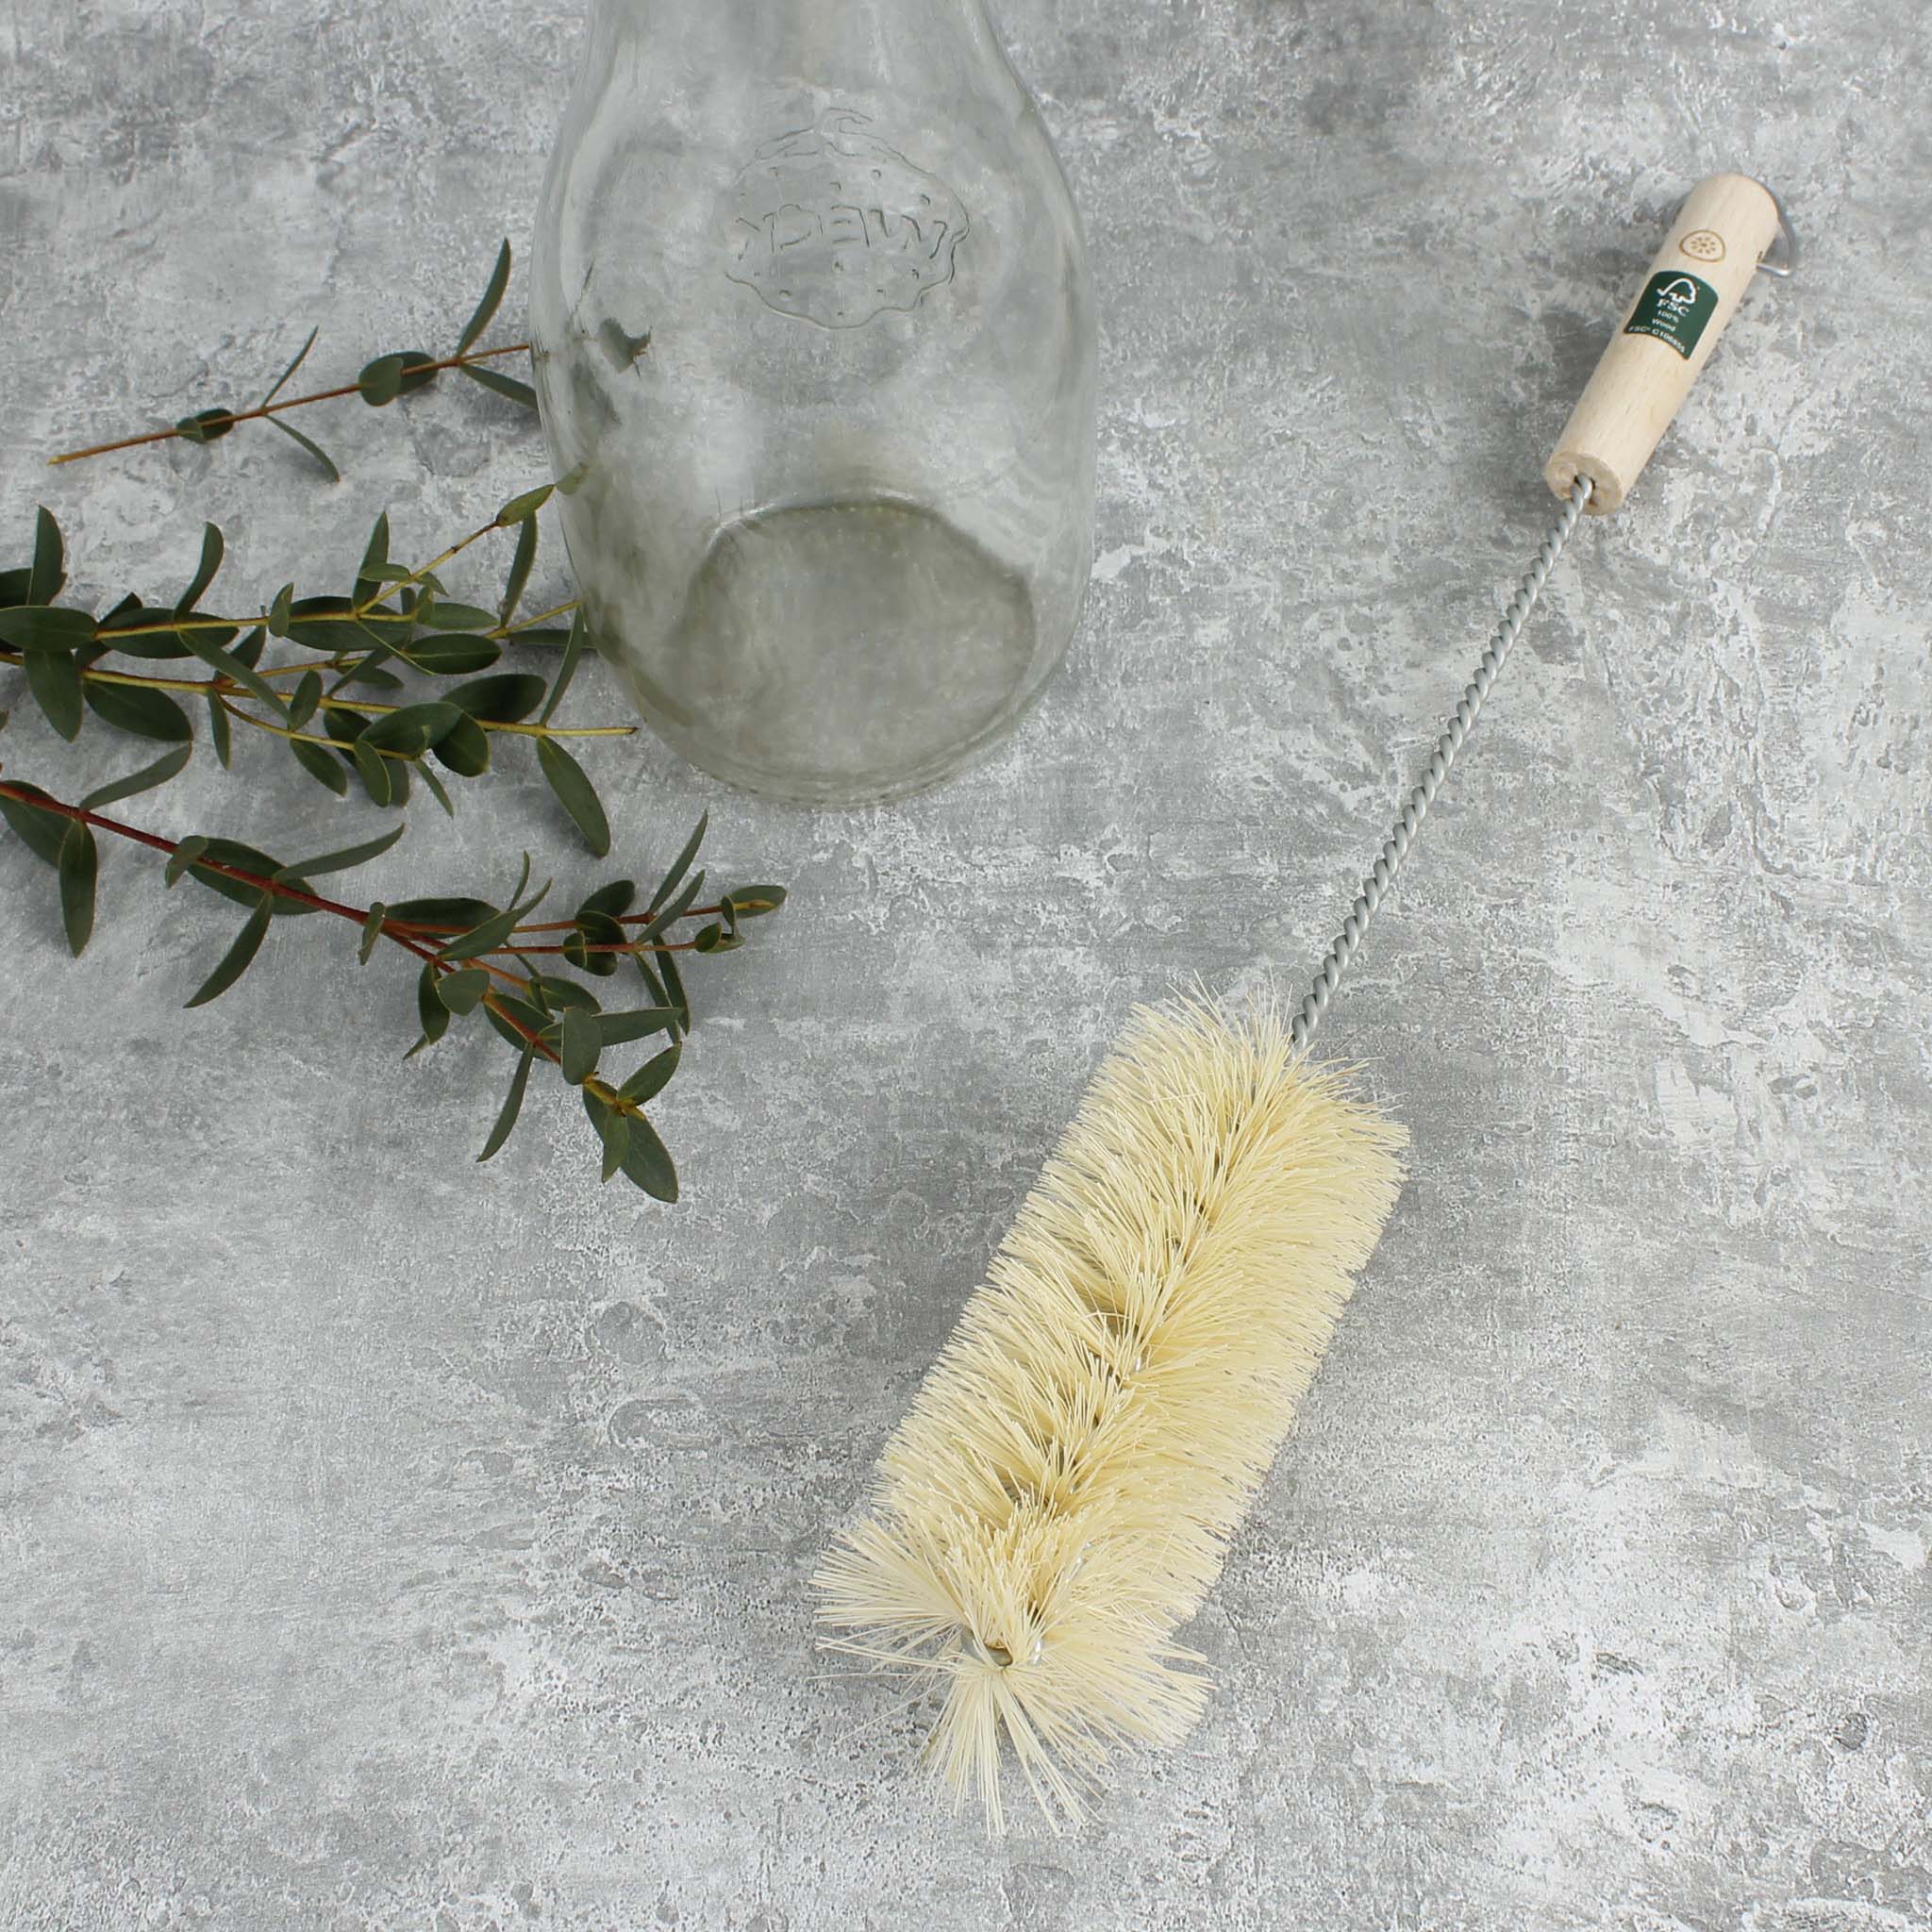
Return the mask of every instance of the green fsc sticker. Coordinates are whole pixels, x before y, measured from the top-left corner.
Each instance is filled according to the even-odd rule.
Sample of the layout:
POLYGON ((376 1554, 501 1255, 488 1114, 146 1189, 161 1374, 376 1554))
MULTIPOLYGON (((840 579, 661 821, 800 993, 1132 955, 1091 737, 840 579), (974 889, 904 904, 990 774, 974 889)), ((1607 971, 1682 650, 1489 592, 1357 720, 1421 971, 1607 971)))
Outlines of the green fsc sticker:
POLYGON ((1690 357, 1718 304, 1717 291, 1699 277, 1683 271, 1661 271, 1651 277, 1637 303, 1624 333, 1650 337, 1664 342, 1687 359, 1690 357))

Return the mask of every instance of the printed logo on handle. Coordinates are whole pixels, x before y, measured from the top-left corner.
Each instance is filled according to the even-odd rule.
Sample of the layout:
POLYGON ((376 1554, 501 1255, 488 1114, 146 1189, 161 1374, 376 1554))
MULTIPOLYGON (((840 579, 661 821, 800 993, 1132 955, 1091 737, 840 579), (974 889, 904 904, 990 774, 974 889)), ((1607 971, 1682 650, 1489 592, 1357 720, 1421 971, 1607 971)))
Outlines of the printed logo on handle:
POLYGON ((1640 297, 1623 333, 1653 338, 1667 344, 1687 359, 1691 356, 1718 305, 1717 291, 1698 276, 1683 271, 1665 271, 1653 275, 1640 297))
POLYGON ((854 109, 836 108, 823 114, 814 126, 784 133, 763 143, 737 178, 729 207, 729 278, 754 291, 769 308, 831 328, 858 328, 888 309, 911 311, 930 290, 954 279, 956 253, 970 225, 966 210, 952 190, 870 133, 871 118, 854 109))

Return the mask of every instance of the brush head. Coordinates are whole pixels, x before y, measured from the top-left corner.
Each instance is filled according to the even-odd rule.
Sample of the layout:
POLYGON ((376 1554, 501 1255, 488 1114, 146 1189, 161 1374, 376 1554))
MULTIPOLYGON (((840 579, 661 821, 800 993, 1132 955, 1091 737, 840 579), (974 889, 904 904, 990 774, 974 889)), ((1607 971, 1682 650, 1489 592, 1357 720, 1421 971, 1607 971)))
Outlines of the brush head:
POLYGON ((1122 1743, 1177 1741, 1198 1715, 1209 1686, 1174 1634, 1202 1605, 1399 1192, 1405 1131, 1354 1096, 1346 1073, 1309 1065, 1270 1004, 1230 1017, 1199 999, 1136 1010, 881 1460, 867 1518, 841 1536, 817 1574, 827 1647, 928 1679, 944 1696, 927 1753, 960 1802, 976 1793, 998 1830, 1002 1734, 1049 1820, 1080 1815, 1080 1793, 1122 1743))

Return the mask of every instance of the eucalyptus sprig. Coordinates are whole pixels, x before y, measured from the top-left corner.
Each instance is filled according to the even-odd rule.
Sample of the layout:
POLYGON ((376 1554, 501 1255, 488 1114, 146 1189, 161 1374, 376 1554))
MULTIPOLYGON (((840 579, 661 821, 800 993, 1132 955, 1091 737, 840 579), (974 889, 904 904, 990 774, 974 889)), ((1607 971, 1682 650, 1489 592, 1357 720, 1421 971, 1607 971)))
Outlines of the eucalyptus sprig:
POLYGON ((493 359, 530 352, 526 341, 480 350, 473 346, 495 316, 508 285, 511 263, 510 243, 504 240, 484 293, 449 355, 439 359, 421 348, 390 352, 369 359, 353 382, 281 401, 275 400, 306 360, 319 335, 313 327, 297 353, 255 408, 219 406, 202 409, 162 428, 56 455, 48 460, 54 466, 176 438, 204 445, 229 435, 240 423, 262 420, 298 444, 335 483, 341 479, 337 464, 314 441, 281 420, 283 413, 316 403, 356 395, 371 407, 381 408, 432 384, 440 374, 451 369, 491 391, 533 411, 538 403, 530 384, 482 365, 493 359))
POLYGON ((518 1056, 508 1092, 478 1158, 487 1161, 504 1145, 517 1123, 532 1068, 540 1059, 578 1090, 599 1141, 604 1181, 621 1172, 640 1189, 668 1203, 678 1196, 676 1168, 646 1109, 676 1073, 693 1017, 676 961, 679 954, 726 952, 742 944, 742 924, 783 905, 785 892, 774 885, 739 888, 700 906, 706 874, 692 870, 707 826, 703 818, 641 912, 632 912, 638 890, 629 878, 614 879, 589 894, 569 919, 538 924, 529 919, 550 887, 525 895, 531 871, 526 854, 515 888, 503 903, 466 895, 354 905, 315 892, 312 881, 370 862, 401 840, 404 824, 363 843, 287 863, 246 844, 209 835, 175 841, 103 814, 101 809, 176 777, 192 753, 182 743, 147 767, 68 804, 29 784, 0 777, 0 819, 58 874, 63 924, 72 952, 82 953, 94 925, 99 830, 165 857, 164 882, 171 887, 185 875, 248 909, 248 920, 187 1004, 192 1008, 220 997, 248 971, 276 916, 322 912, 356 924, 363 964, 385 940, 421 962, 416 1002, 421 1033, 406 1058, 442 1039, 456 1022, 478 1012, 518 1056), (609 978, 627 962, 641 977, 645 1005, 608 1011, 589 986, 532 962, 558 958, 589 977, 609 978), (609 1051, 660 1035, 666 1044, 621 1080, 600 1070, 609 1051))
POLYGON ((388 513, 379 515, 347 592, 299 596, 290 582, 258 613, 224 616, 199 608, 226 554, 222 530, 208 523, 193 576, 173 605, 149 605, 131 592, 103 615, 58 602, 66 584, 65 540, 51 511, 39 509, 31 562, 0 574, 0 664, 25 667, 30 691, 53 729, 72 741, 90 712, 112 728, 166 743, 188 743, 194 729, 179 697, 204 703, 211 744, 225 768, 235 723, 281 739, 303 772, 341 797, 354 776, 375 805, 399 808, 409 798, 412 773, 449 813, 455 806, 437 771, 473 779, 491 768, 492 740, 507 736, 535 740, 541 772, 591 851, 602 858, 611 847, 608 818, 591 779, 562 741, 633 736, 633 724, 563 726, 552 722, 579 664, 586 633, 570 602, 525 618, 517 615, 539 551, 538 515, 553 488, 546 484, 509 500, 491 520, 416 568, 391 560, 388 513), (437 572, 468 549, 499 532, 514 535, 505 589, 493 610, 455 599, 437 572), (492 670, 509 644, 563 644, 556 675, 492 670), (198 661, 212 675, 199 678, 114 663, 111 659, 198 661), (398 670, 442 681, 432 696, 410 696, 398 670), (301 654, 280 663, 262 662, 271 638, 301 654))

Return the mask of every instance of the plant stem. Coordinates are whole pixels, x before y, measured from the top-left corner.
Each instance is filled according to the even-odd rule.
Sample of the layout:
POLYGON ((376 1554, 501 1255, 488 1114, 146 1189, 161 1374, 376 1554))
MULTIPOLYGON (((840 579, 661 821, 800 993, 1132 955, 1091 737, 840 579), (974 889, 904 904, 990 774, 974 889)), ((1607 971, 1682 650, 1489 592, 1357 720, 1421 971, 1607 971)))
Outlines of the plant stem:
MULTIPOLYGON (((263 418, 325 400, 336 399, 359 392, 359 383, 351 384, 264 405, 242 411, 227 412, 206 426, 224 422, 229 427, 241 423, 263 418)), ((53 466, 181 437, 184 433, 177 425, 59 454, 48 459, 53 466)), ((399 373, 403 377, 450 369, 508 355, 528 352, 530 346, 526 341, 497 348, 469 351, 462 355, 424 363, 410 363, 399 373)))

